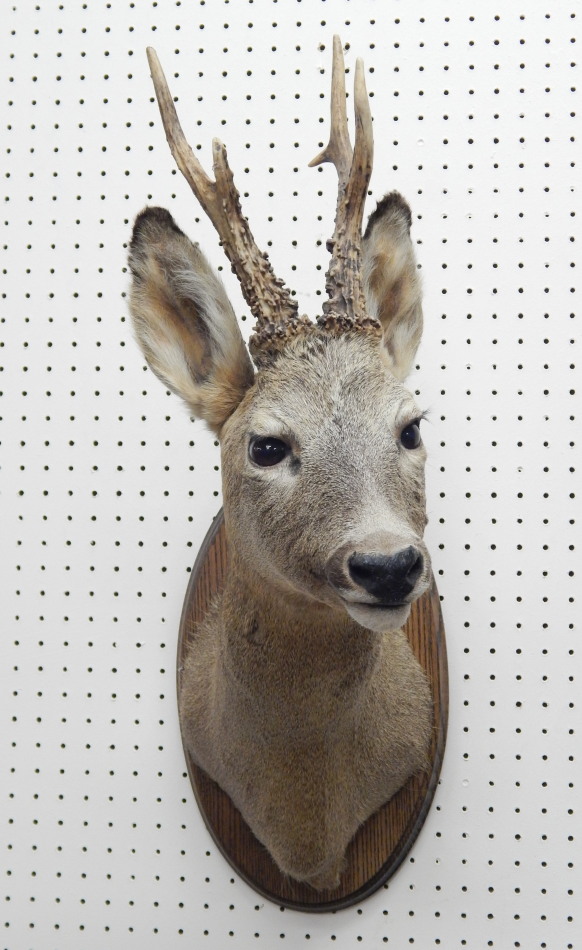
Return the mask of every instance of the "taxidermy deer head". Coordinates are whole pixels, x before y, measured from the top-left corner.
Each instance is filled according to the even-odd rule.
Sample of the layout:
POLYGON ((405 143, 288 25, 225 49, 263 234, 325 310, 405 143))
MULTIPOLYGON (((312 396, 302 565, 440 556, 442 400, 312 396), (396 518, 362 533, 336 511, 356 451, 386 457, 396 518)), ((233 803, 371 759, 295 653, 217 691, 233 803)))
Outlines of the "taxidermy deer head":
POLYGON ((146 208, 136 219, 129 256, 133 280, 131 310, 138 339, 152 371, 216 432, 221 442, 225 520, 230 558, 225 590, 197 634, 184 674, 179 708, 188 747, 195 761, 225 789, 284 873, 324 890, 338 885, 347 844, 360 824, 424 766, 432 724, 427 682, 401 631, 412 604, 428 587, 431 567, 425 544, 424 450, 419 431, 421 413, 404 385, 423 330, 420 288, 409 231, 412 218, 405 200, 393 191, 379 202, 362 236, 363 210, 372 168, 372 125, 361 60, 356 65, 354 97, 356 128, 353 152, 348 135, 342 47, 334 38, 330 142, 311 165, 329 161, 336 167, 340 187, 323 310, 314 322, 298 312, 297 303, 253 241, 221 142, 213 140, 214 181, 206 175, 187 143, 155 52, 147 51, 161 114, 172 155, 216 229, 256 322, 248 353, 224 288, 202 254, 162 208, 146 208))

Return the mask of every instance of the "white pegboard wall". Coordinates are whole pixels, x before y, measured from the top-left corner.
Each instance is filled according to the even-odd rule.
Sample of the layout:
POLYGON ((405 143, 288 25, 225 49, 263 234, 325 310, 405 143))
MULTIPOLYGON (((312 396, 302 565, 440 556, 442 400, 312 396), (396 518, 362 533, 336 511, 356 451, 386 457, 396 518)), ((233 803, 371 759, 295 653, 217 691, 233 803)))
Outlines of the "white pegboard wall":
POLYGON ((579 571, 577 324, 577 4, 354 0, 159 3, 16 0, 3 10, 1 33, 4 202, 0 312, 1 566, 1 839, 5 950, 92 950, 169 947, 367 946, 567 950, 579 946, 580 850, 576 811, 580 782, 576 575, 579 571), (421 837, 396 878, 361 906, 334 915, 308 916, 267 905, 230 871, 202 827, 185 774, 175 704, 175 645, 188 571, 220 500, 219 455, 212 438, 145 369, 127 321, 125 257, 132 219, 145 203, 165 204, 221 271, 241 318, 247 312, 213 232, 173 165, 155 106, 144 47, 157 47, 190 142, 209 171, 211 137, 222 137, 257 241, 298 295, 300 309, 314 315, 320 306, 335 204, 335 171, 306 168, 328 135, 331 36, 338 31, 344 41, 350 77, 356 55, 364 56, 376 132, 373 199, 397 187, 411 202, 425 289, 425 334, 412 384, 431 413, 423 432, 431 454, 427 469, 430 544, 447 626, 451 685, 450 733, 442 782, 421 837))

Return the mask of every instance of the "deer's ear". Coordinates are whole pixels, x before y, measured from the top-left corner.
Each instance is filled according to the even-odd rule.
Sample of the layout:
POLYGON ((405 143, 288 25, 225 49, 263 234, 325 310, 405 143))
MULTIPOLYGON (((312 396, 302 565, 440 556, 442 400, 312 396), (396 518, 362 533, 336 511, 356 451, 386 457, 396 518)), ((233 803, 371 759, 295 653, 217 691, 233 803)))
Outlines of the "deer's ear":
POLYGON ((180 230, 166 209, 150 207, 140 213, 135 222, 130 248, 129 262, 133 278, 130 301, 130 308, 137 337, 149 366, 162 382, 182 398, 195 416, 203 419, 217 432, 239 403, 252 383, 254 372, 233 311, 221 282, 200 251, 180 230))
POLYGON ((368 313, 379 320, 383 331, 383 342, 390 368, 396 378, 403 381, 408 374, 421 338, 423 324, 420 281, 410 234, 411 216, 409 206, 399 193, 393 191, 382 199, 369 219, 363 241, 363 275, 368 313))

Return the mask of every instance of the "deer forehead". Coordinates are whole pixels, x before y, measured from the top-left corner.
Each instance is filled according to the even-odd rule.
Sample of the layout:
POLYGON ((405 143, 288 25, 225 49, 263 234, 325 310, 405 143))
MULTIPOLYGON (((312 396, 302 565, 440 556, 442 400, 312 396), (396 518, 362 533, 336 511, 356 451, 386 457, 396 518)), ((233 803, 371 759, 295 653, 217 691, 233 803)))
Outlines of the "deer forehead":
POLYGON ((245 432, 250 435, 271 435, 301 439, 330 429, 353 430, 389 429, 397 434, 401 428, 420 414, 411 394, 386 368, 381 348, 376 340, 367 339, 365 334, 348 334, 348 336, 317 340, 296 341, 273 365, 258 374, 255 385, 241 407, 245 432))

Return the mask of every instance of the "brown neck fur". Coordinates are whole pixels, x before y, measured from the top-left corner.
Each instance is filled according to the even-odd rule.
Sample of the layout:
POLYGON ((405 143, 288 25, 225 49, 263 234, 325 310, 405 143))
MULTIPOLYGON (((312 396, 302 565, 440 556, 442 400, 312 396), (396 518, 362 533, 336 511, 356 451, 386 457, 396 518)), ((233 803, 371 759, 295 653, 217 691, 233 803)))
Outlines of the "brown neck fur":
POLYGON ((235 690, 247 691, 251 687, 256 703, 259 723, 269 723, 269 733, 278 732, 281 740, 292 742, 306 738, 306 734, 325 730, 326 734, 349 730, 358 719, 360 705, 379 658, 380 642, 378 635, 361 627, 342 610, 294 593, 267 586, 246 568, 242 559, 233 552, 222 602, 223 632, 224 640, 222 658, 225 673, 235 690))

